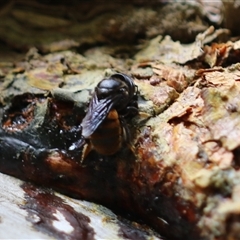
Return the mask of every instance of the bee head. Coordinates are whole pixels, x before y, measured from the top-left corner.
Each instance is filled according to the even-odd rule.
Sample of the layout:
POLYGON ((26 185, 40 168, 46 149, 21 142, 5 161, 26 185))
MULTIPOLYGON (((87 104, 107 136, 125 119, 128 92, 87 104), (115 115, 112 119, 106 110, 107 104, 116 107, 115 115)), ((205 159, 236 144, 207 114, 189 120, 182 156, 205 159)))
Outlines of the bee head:
POLYGON ((135 90, 135 86, 132 81, 131 78, 126 75, 122 74, 114 74, 108 78, 101 81, 100 81, 95 89, 95 91, 99 100, 102 99, 111 98, 114 102, 114 106, 117 110, 121 110, 123 108, 128 104, 131 99, 133 95, 135 90))

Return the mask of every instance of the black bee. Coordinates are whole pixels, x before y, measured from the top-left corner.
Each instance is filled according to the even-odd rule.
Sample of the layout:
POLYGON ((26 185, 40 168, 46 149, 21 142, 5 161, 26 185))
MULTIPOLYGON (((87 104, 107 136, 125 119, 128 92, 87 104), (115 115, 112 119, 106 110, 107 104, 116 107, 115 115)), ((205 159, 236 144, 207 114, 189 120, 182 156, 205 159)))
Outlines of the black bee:
POLYGON ((83 160, 89 152, 93 149, 99 154, 107 156, 115 154, 121 148, 124 141, 127 142, 129 139, 129 131, 126 123, 126 119, 131 118, 137 114, 138 114, 137 95, 138 90, 132 79, 125 74, 117 73, 99 82, 95 89, 93 96, 89 105, 88 111, 81 124, 82 130, 82 135, 88 144, 82 158, 83 160))

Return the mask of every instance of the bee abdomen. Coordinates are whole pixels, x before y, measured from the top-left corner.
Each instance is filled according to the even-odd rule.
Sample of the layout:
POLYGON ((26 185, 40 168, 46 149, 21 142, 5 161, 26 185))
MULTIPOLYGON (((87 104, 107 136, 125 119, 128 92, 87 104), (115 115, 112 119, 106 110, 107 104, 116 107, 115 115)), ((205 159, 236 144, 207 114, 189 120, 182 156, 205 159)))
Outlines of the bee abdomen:
POLYGON ((108 116, 98 128, 92 135, 90 139, 92 146, 99 154, 106 155, 111 155, 115 153, 121 148, 122 144, 122 129, 118 116, 117 112, 113 109, 109 114, 108 116))

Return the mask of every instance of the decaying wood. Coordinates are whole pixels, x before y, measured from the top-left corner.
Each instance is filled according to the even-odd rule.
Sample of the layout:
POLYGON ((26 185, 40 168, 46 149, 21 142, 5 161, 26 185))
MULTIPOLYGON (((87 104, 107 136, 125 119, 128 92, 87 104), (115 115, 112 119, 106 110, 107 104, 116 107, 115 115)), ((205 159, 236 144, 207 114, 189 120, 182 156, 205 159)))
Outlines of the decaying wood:
MULTIPOLYGON (((92 201, 108 207, 116 213, 130 217, 136 221, 145 223, 156 230, 167 239, 189 239, 213 240, 238 239, 240 234, 239 221, 239 162, 240 130, 239 79, 240 73, 239 60, 240 41, 233 42, 211 43, 216 39, 229 34, 228 30, 210 28, 198 35, 193 43, 183 44, 159 33, 149 34, 152 39, 145 42, 130 60, 117 55, 119 48, 109 46, 90 48, 81 55, 64 49, 83 43, 76 40, 51 44, 47 43, 47 48, 40 47, 42 51, 59 52, 48 54, 42 54, 35 48, 30 49, 24 60, 12 64, 6 63, 1 65, 1 77, 0 114, 1 118, 0 137, 0 171, 26 181, 51 188, 72 197, 92 201), (79 126, 86 112, 91 93, 98 82, 103 78, 116 72, 121 72, 131 75, 139 91, 138 103, 139 107, 139 115, 128 122, 132 138, 131 144, 127 144, 118 152, 111 157, 101 156, 93 151, 81 162, 83 146, 70 151, 69 146, 81 138, 81 130, 79 126)), ((108 30, 109 38, 117 42, 126 36, 130 28, 124 28, 124 22, 119 29, 117 17, 108 30), (118 33, 111 38, 111 33, 118 33), (124 34, 119 30, 125 29, 124 34)), ((22 188, 28 197, 35 197, 33 201, 39 201, 39 190, 25 184, 22 188)), ((41 189, 40 196, 47 194, 53 202, 52 194, 41 189)), ((58 194, 55 203, 69 210, 59 199, 58 194)), ((132 40, 137 36, 133 34, 128 41, 132 40)), ((56 230, 50 229, 49 233, 54 234, 56 230)), ((104 43, 107 37, 101 31, 100 35, 105 37, 104 43)), ((31 202, 24 205, 32 208, 31 202)), ((53 212, 49 211, 49 216, 55 216, 53 212)), ((89 230, 88 226, 84 224, 84 228, 89 230)), ((123 237, 140 238, 123 235, 123 237)), ((49 230, 49 222, 45 226, 49 230)), ((15 15, 16 20, 21 15, 15 15)), ((67 233, 61 236, 71 236, 67 233)), ((32 216, 38 221, 38 217, 32 216)))
POLYGON ((0 173, 0 195, 1 199, 0 212, 0 238, 3 239, 87 239, 123 239, 127 238, 134 239, 162 239, 152 231, 136 223, 135 224, 119 218, 109 210, 101 206, 89 202, 73 199, 60 194, 46 188, 41 188, 0 173))
POLYGON ((238 42, 206 47, 204 53, 198 49, 203 47, 205 39, 214 31, 210 29, 198 36, 195 43, 185 46, 173 42, 168 38, 160 42, 153 41, 151 55, 145 56, 144 63, 138 55, 127 73, 134 75, 139 91, 139 105, 140 115, 130 123, 134 139, 135 152, 125 147, 112 157, 99 156, 94 150, 81 164, 82 148, 71 151, 67 150, 71 144, 81 138, 81 132, 78 127, 84 117, 91 91, 105 75, 110 75, 112 71, 105 68, 109 65, 119 69, 127 69, 126 62, 107 57, 103 52, 99 57, 107 59, 104 63, 97 64, 97 57, 93 61, 94 51, 84 57, 68 51, 44 56, 36 55, 27 62, 22 62, 7 74, 2 85, 2 122, 0 135, 1 147, 0 167, 2 172, 10 174, 24 180, 30 180, 36 183, 50 187, 74 197, 90 200, 107 206, 117 212, 124 211, 155 228, 162 234, 171 239, 215 239, 217 232, 208 222, 209 216, 226 216, 221 220, 215 219, 221 228, 219 235, 226 239, 229 234, 225 229, 236 221, 232 219, 228 224, 227 220, 234 212, 234 208, 228 209, 228 202, 233 207, 238 202, 234 196, 230 197, 238 186, 238 163, 237 156, 239 144, 239 83, 239 68, 237 64, 224 68, 216 65, 227 64, 229 58, 238 52, 238 42), (155 55, 161 55, 167 62, 160 63, 155 59, 155 55), (188 52, 186 49, 191 49, 183 58, 179 58, 177 53, 188 52), (210 58, 212 68, 204 69, 210 58), (182 65, 185 58, 185 67, 176 64, 179 59, 182 65), (220 47, 221 55, 213 55, 220 47), (194 70, 197 63, 203 69, 194 70), (209 208, 207 202, 212 202, 214 208, 209 208), (169 48, 167 53, 163 48, 169 48), (170 57, 164 58, 164 53, 170 57))
MULTIPOLYGON (((128 49, 129 54, 133 49, 128 45, 131 43, 136 43, 139 38, 151 38, 160 34, 169 34, 174 38, 186 42, 193 41, 196 35, 206 29, 208 25, 204 19, 209 17, 206 13, 210 12, 205 10, 205 3, 194 1, 183 4, 179 3, 167 4, 162 3, 156 0, 144 1, 135 0, 118 2, 93 0, 91 2, 81 1, 65 1, 55 4, 49 4, 45 1, 29 0, 13 0, 2 3, 0 14, 1 19, 0 24, 0 40, 6 43, 10 46, 20 50, 25 50, 34 45, 45 52, 75 48, 79 46, 88 45, 105 44, 111 42, 120 46, 125 45, 128 49)), ((209 20, 218 25, 219 21, 211 19, 209 20)), ((222 14, 215 13, 216 17, 222 14)))

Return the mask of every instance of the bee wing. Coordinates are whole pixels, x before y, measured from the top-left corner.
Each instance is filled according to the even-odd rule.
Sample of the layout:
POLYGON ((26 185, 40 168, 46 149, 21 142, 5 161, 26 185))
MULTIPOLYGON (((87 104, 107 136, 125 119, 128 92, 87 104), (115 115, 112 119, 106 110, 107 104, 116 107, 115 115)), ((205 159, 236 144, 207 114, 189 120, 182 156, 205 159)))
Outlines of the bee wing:
POLYGON ((81 124, 82 128, 82 136, 86 138, 87 138, 94 132, 107 116, 111 109, 113 105, 113 100, 109 98, 98 100, 98 99, 95 93, 90 103, 88 111, 81 124))

